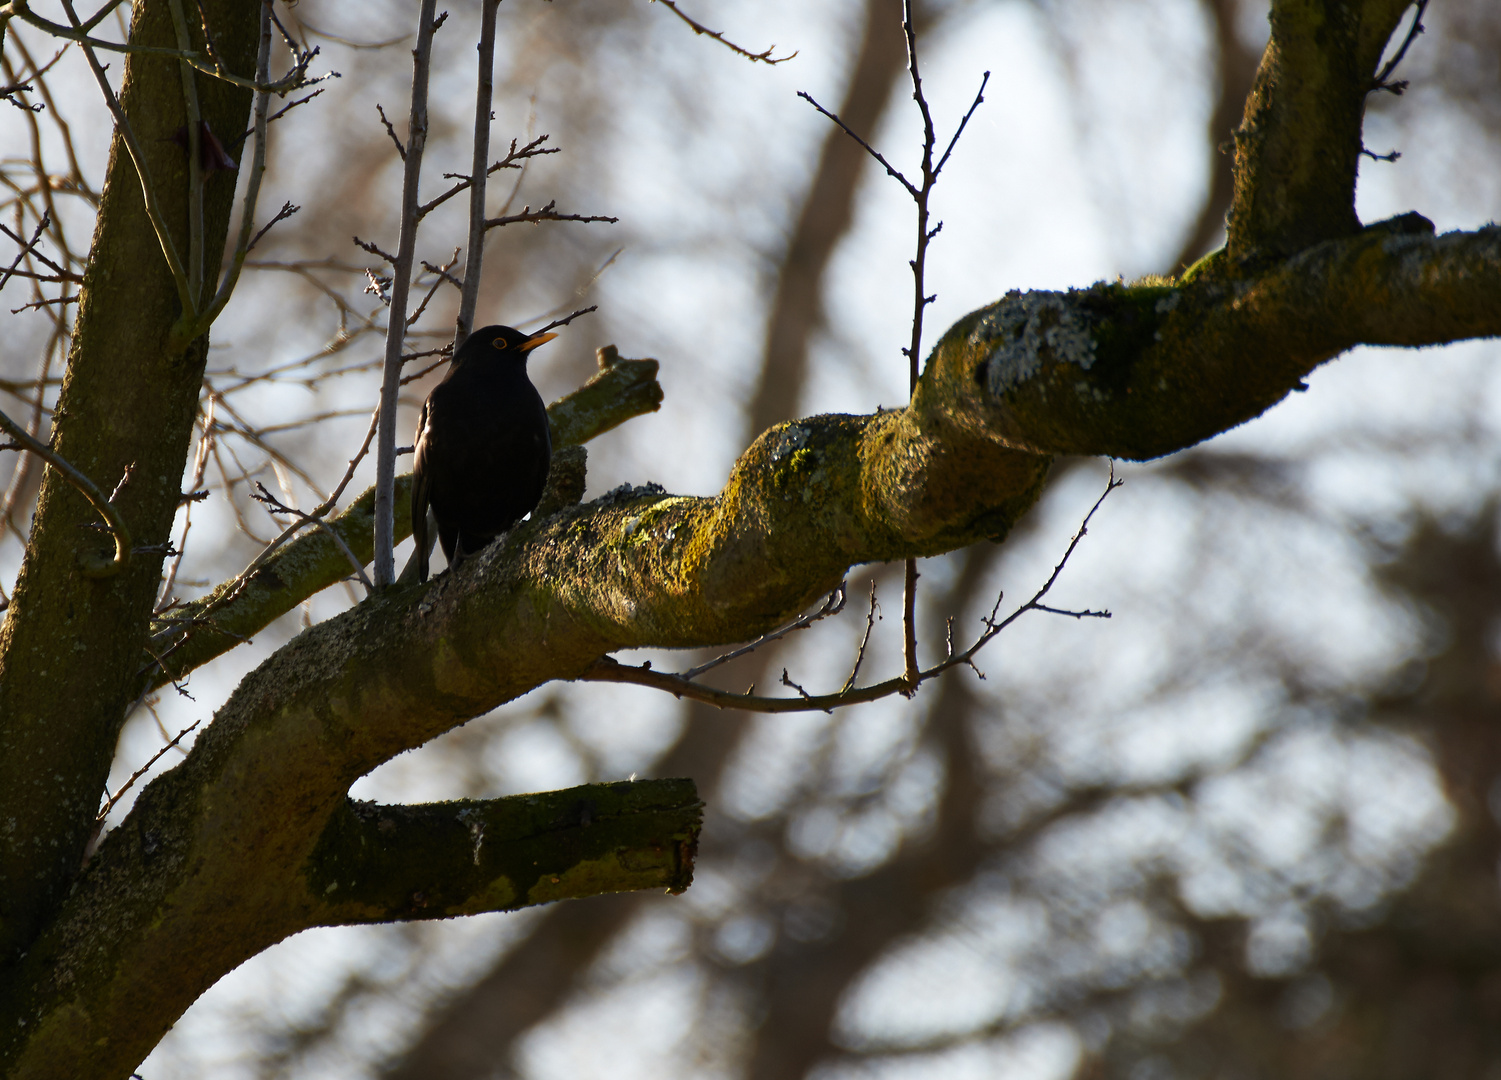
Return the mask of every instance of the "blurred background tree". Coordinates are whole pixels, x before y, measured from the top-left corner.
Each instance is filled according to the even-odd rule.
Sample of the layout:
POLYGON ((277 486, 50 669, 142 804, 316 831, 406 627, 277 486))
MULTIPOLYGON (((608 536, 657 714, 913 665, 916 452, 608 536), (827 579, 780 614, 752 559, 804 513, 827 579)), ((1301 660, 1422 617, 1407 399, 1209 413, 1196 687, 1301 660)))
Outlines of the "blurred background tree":
MULTIPOLYGON (((824 717, 748 717, 619 687, 552 685, 376 771, 353 794, 390 800, 491 796, 635 774, 695 776, 710 805, 694 888, 682 898, 627 895, 447 923, 310 931, 255 958, 204 997, 141 1069, 143 1077, 722 1076, 1501 1077, 1501 786, 1497 432, 1501 419, 1493 342, 1423 352, 1366 354, 1320 370, 1302 395, 1251 426, 1157 465, 1128 468, 1062 586, 1070 602, 1114 610, 1111 624, 1024 623, 996 643, 982 682, 960 672, 905 699, 824 717)), ((549 400, 583 381, 599 344, 663 359, 664 411, 603 437, 591 457, 590 494, 651 478, 679 491, 715 491, 747 438, 778 421, 822 410, 857 412, 904 402, 910 207, 852 143, 793 97, 806 88, 903 165, 917 146, 896 1, 741 5, 692 13, 746 46, 799 53, 775 69, 743 62, 649 4, 515 0, 500 10, 495 144, 547 134, 561 151, 496 180, 500 201, 620 217, 619 224, 511 226, 491 240, 481 317, 514 324, 598 302, 532 370, 549 400)), ((919 9, 928 90, 939 110, 962 111, 984 67, 996 80, 937 197, 947 225, 933 251, 936 328, 1006 291, 1176 270, 1221 244, 1230 191, 1229 139, 1267 35, 1258 0, 951 0, 919 9)), ((197 437, 203 487, 177 591, 186 597, 237 571, 275 530, 249 496, 259 479, 292 504, 322 498, 363 436, 378 381, 377 301, 362 293, 370 260, 348 237, 392 239, 401 165, 374 108, 403 109, 410 14, 405 5, 304 0, 284 17, 346 77, 279 122, 263 205, 303 204, 256 249, 256 270, 216 329, 197 437)), ((1366 221, 1417 208, 1443 227, 1472 226, 1501 207, 1501 10, 1483 0, 1435 4, 1401 71, 1408 93, 1373 97, 1366 145, 1399 160, 1363 162, 1358 208, 1366 221)), ((1000 588, 1024 595, 1041 580, 1104 479, 1101 464, 1062 462, 1047 495, 1003 549, 977 548, 922 565, 929 641, 952 613, 971 626, 1000 588)), ((85 237, 106 123, 91 99, 60 97, 41 114, 6 110, 5 145, 33 150, 3 165, 14 208, 50 199, 66 236, 85 237)), ((162 698, 146 700, 122 738, 112 790, 292 633, 352 602, 332 589, 162 698)), ((46 308, 12 318, 3 349, 5 391, 47 418, 67 328, 46 308)), ((466 167, 471 40, 439 34, 429 161, 433 173, 466 167)), ((849 624, 741 660, 742 683, 846 665, 862 627, 849 624)), ((38 471, 22 457, 5 493, 4 579, 13 578, 38 471)), ((38 38, 13 25, 4 43, 8 83, 47 63, 38 38)), ((899 666, 897 618, 878 626, 875 661, 899 666)), ((893 617, 900 576, 878 567, 869 576, 893 617)), ((437 213, 425 236, 463 235, 458 206, 437 213)), ((438 295, 429 346, 440 343, 453 300, 438 295)))

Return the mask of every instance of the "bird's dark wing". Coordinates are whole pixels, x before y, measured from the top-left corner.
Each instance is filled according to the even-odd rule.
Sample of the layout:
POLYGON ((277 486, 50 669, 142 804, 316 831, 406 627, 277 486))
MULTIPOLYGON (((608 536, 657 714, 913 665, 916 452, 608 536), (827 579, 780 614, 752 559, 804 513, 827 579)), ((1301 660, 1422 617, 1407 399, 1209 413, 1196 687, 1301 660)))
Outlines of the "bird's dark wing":
POLYGON ((425 400, 414 442, 414 462, 411 495, 411 515, 419 582, 426 581, 429 574, 429 564, 430 546, 427 533, 427 515, 429 503, 429 402, 425 400))

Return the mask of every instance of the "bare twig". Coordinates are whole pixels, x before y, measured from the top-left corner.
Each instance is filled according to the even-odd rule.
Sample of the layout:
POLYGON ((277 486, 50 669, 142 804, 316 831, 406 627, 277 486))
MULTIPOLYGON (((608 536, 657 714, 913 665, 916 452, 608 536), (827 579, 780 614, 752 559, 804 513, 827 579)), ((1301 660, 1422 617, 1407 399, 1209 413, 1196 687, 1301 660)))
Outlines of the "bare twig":
MULTIPOLYGON (((438 267, 423 260, 422 265, 424 270, 433 274, 434 279, 417 307, 407 319, 408 327, 415 325, 441 286, 446 282, 462 290, 463 284, 453 277, 449 271, 458 261, 460 249, 455 248, 448 264, 443 267, 438 267)), ((408 357, 403 356, 403 365, 408 357)))
POLYGON ((44 107, 43 103, 27 104, 16 96, 20 94, 33 91, 33 83, 11 83, 0 87, 0 98, 2 98, 21 110, 35 113, 42 111, 44 107))
POLYGON ((405 355, 403 359, 404 363, 416 359, 428 356, 438 356, 439 360, 413 373, 403 375, 401 384, 405 385, 418 380, 448 361, 454 351, 450 341, 440 348, 405 355))
POLYGON ((256 233, 245 249, 246 254, 256 246, 261 238, 269 232, 277 223, 290 217, 300 211, 301 207, 287 201, 272 219, 256 233))
MULTIPOLYGON (((866 627, 850 675, 841 689, 840 693, 847 693, 853 688, 861 667, 864 661, 878 610, 876 582, 872 579, 866 627)), ((952 620, 950 620, 950 647, 947 655, 952 655, 952 620)))
POLYGON ((382 123, 395 146, 402 161, 406 161, 406 149, 395 132, 394 128, 384 112, 381 104, 377 103, 376 107, 382 123))
POLYGON ((178 545, 178 554, 172 561, 167 576, 158 594, 158 612, 166 605, 171 604, 171 597, 182 563, 192 523, 192 504, 207 496, 209 492, 192 490, 202 483, 211 445, 214 437, 214 410, 218 396, 208 393, 198 446, 195 452, 192 478, 189 484, 190 494, 181 498, 180 502, 185 506, 183 527, 178 545))
MULTIPOLYGON (((30 255, 52 270, 63 280, 82 280, 81 275, 74 274, 48 257, 35 247, 43 230, 50 226, 52 222, 50 213, 44 213, 32 240, 28 241, 0 222, 0 231, 23 247, 22 256, 30 255)), ((21 272, 17 276, 34 276, 21 272)), ((19 256, 16 263, 20 261, 19 256)))
POLYGON ((1372 80, 1371 91, 1382 90, 1398 96, 1404 93, 1409 83, 1405 80, 1390 82, 1390 78, 1418 36, 1426 31, 1422 22, 1429 0, 1416 0, 1416 8, 1412 22, 1402 44, 1392 58, 1372 80))
POLYGON ((178 746, 181 740, 203 723, 201 719, 181 731, 178 735, 165 745, 142 766, 132 774, 116 793, 109 798, 96 817, 96 823, 102 825, 113 808, 124 794, 165 754, 178 746))
POLYGON ((516 223, 537 223, 545 221, 573 222, 586 223, 596 222, 617 223, 619 219, 611 216, 593 215, 563 214, 555 211, 555 199, 537 211, 532 211, 528 204, 521 213, 502 216, 485 220, 483 224, 486 230, 516 223))
POLYGON ((397 256, 389 254, 374 243, 362 240, 357 236, 353 236, 352 239, 355 244, 371 254, 377 255, 385 261, 393 266, 397 263, 397 256))
MULTIPOLYGON (((444 267, 439 267, 424 260, 420 263, 424 270, 434 275, 438 284, 447 283, 462 291, 466 283, 454 277, 450 271, 457 261, 457 248, 455 254, 452 261, 444 267)), ((409 318, 409 322, 415 321, 409 318)))
POLYGON ((845 605, 847 593, 846 583, 841 582, 818 610, 801 616, 779 629, 768 633, 748 644, 719 656, 682 674, 682 678, 693 679, 723 664, 755 651, 765 645, 783 638, 797 631, 805 629, 823 619, 841 612, 845 605))
MULTIPOLYGON (((534 157, 558 153, 560 148, 545 148, 541 145, 549 139, 550 135, 545 134, 531 140, 528 144, 518 150, 516 138, 512 140, 509 151, 505 157, 491 164, 486 170, 487 176, 503 169, 523 169, 526 162, 534 157)), ((444 173, 445 178, 460 181, 449 189, 420 207, 418 214, 420 219, 451 198, 471 187, 472 177, 461 174, 444 173)))
POLYGON ((79 296, 75 294, 49 298, 40 299, 10 310, 12 314, 18 314, 22 311, 40 309, 53 305, 67 305, 78 301, 79 296))
POLYGON ((692 29, 696 35, 708 36, 716 40, 734 52, 754 62, 762 62, 773 66, 791 59, 798 55, 797 50, 785 57, 773 58, 775 44, 760 53, 754 53, 726 39, 723 33, 710 30, 687 15, 678 8, 675 0, 655 0, 672 10, 675 15, 692 29))
POLYGON ((903 607, 903 654, 904 676, 911 684, 914 691, 920 679, 920 670, 918 661, 915 612, 918 574, 916 559, 910 558, 905 561, 904 572, 903 607))
POLYGON ((597 304, 585 308, 576 310, 564 318, 554 320, 532 333, 537 334, 544 333, 555 328, 567 325, 577 318, 598 310, 597 304))
MULTIPOLYGON (((915 256, 909 263, 914 276, 914 299, 910 343, 901 350, 908 360, 909 396, 917 389, 925 308, 936 300, 936 295, 925 295, 925 271, 928 246, 941 230, 942 222, 930 228, 930 196, 963 131, 981 103, 991 73, 985 72, 977 95, 959 123, 944 152, 934 164, 936 137, 930 108, 922 86, 911 0, 903 0, 903 30, 907 46, 909 75, 923 124, 923 145, 920 186, 911 181, 835 114, 825 109, 806 92, 799 92, 814 108, 839 126, 877 161, 903 186, 914 200, 917 210, 915 256)), ((917 650, 916 622, 916 589, 919 576, 915 559, 908 559, 905 566, 903 604, 903 640, 904 674, 914 692, 921 679, 917 650)))

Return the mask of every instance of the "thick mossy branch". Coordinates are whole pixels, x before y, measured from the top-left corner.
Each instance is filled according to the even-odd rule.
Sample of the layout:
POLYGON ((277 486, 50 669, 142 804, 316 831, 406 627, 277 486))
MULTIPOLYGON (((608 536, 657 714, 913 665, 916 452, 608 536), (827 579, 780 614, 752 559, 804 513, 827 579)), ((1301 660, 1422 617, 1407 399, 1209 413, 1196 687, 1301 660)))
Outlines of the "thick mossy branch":
MULTIPOLYGON (((310 597, 350 576, 349 560, 326 532, 317 528, 289 542, 246 579, 227 582, 203 598, 176 608, 154 626, 153 656, 145 657, 151 689, 164 686, 241 643, 310 597)), ((633 418, 659 409, 663 394, 657 379, 658 361, 651 359, 622 359, 613 345, 598 351, 600 371, 582 387, 548 406, 553 444, 560 451, 583 443, 633 418)), ((373 487, 327 524, 363 564, 373 558, 373 487)), ((410 473, 395 480, 395 539, 399 542, 410 536, 410 473)))
POLYGON ((312 922, 333 925, 453 916, 517 908, 556 900, 651 888, 682 892, 691 884, 694 854, 703 808, 691 779, 675 779, 588 785, 564 790, 491 800, 388 806, 349 801, 332 817, 306 869, 307 898, 322 909, 310 912, 312 922))
POLYGON ((1087 290, 1015 294, 960 321, 940 342, 914 403, 929 427, 951 422, 967 432, 991 432, 1010 446, 1046 453, 1092 454, 1143 460, 1179 450, 1255 417, 1288 394, 1318 365, 1357 344, 1418 346, 1501 334, 1501 228, 1433 236, 1431 223, 1414 213, 1369 227, 1353 237, 1317 245, 1251 279, 1226 282, 1206 273, 1177 286, 1135 287, 1099 284, 1087 290), (966 397, 958 390, 966 383, 984 386, 985 394, 966 397))
POLYGON ((1271 36, 1246 105, 1243 122, 1235 134, 1236 153, 1234 201, 1229 215, 1226 271, 1234 274, 1284 258, 1321 240, 1348 236, 1360 229, 1353 203, 1361 149, 1364 108, 1383 49, 1412 0, 1274 0, 1270 16, 1271 36))
MULTIPOLYGON (((171 826, 118 830, 88 869, 94 919, 36 944, 11 975, 10 989, 26 991, 27 1008, 12 1011, 19 1023, 0 1034, 0 1063, 8 1080, 123 1076, 145 1057, 177 1015, 220 975, 271 944, 308 926, 447 917, 645 888, 682 892, 690 883, 703 808, 691 779, 666 779, 589 785, 535 795, 412 806, 385 806, 341 800, 299 864, 244 866, 228 877, 208 875, 238 890, 215 897, 183 886, 183 851, 171 826), (170 947, 142 929, 161 920, 193 933, 170 947), (191 919, 174 909, 183 902, 192 905, 191 919)), ((217 861, 233 863, 243 847, 220 850, 217 861)), ((287 829, 286 811, 267 831, 287 829)))

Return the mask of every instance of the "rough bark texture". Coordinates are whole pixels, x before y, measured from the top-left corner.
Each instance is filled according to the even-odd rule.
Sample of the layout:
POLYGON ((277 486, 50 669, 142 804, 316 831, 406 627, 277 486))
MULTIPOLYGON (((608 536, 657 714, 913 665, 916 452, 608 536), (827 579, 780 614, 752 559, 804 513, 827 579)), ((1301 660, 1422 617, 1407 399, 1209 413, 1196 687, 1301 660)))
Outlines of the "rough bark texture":
MULTIPOLYGON (((745 452, 717 498, 671 497, 655 489, 624 490, 520 527, 460 568, 427 585, 391 588, 297 638, 246 677, 182 764, 152 784, 84 871, 75 875, 122 711, 138 682, 157 561, 143 559, 113 582, 83 580, 76 565, 83 502, 49 481, 1 653, 7 941, 25 957, 0 973, 0 1071, 16 1076, 124 1076, 201 990, 252 953, 301 928, 328 923, 493 909, 659 880, 680 883, 697 805, 681 788, 610 789, 549 810, 553 874, 528 879, 511 854, 484 855, 460 826, 506 831, 502 807, 356 809, 346 799, 350 783, 380 763, 551 679, 571 679, 606 652, 638 646, 698 646, 749 639, 803 608, 858 563, 928 556, 1004 535, 1037 497, 1055 453, 1157 457, 1257 416, 1320 364, 1358 343, 1416 345, 1501 334, 1501 228, 1437 236, 1416 214, 1360 230, 1350 201, 1362 103, 1382 44, 1401 10, 1394 0, 1349 4, 1278 1, 1273 36, 1243 132, 1229 257, 1210 257, 1176 284, 1014 294, 962 320, 939 341, 909 408, 867 416, 824 416, 772 427, 745 452), (404 840, 410 828, 449 855, 427 865, 404 840), (367 874, 388 858, 393 886, 379 888, 367 874), (604 850, 570 829, 614 837, 604 850)), ((176 302, 161 276, 111 274, 114 229, 141 228, 116 156, 58 427, 58 448, 107 487, 131 461, 138 468, 120 503, 145 543, 165 537, 175 503, 203 354, 160 355, 176 302), (129 301, 132 320, 117 340, 94 327, 129 301)), ((227 5, 215 24, 229 39, 253 26, 253 5, 227 5)), ((535 851, 538 820, 513 830, 514 851, 535 851)), ((137 10, 143 36, 161 9, 149 1, 137 10)))
MULTIPOLYGON (((43 483, 25 559, 0 640, 0 789, 5 792, 0 843, 0 965, 14 960, 58 902, 80 865, 126 708, 134 697, 147 623, 160 578, 161 554, 137 554, 115 578, 89 579, 80 574, 79 552, 112 547, 106 534, 87 528, 99 519, 82 495, 49 468, 43 483)), ((118 135, 113 145, 69 362, 55 417, 52 447, 109 493, 129 474, 115 501, 139 545, 163 544, 169 537, 207 353, 206 335, 179 351, 168 340, 182 309, 144 206, 141 181, 118 135)), ((126 62, 121 102, 144 152, 155 190, 179 251, 188 250, 188 162, 172 135, 186 123, 178 61, 133 53, 126 62)), ((253 72, 259 5, 241 0, 211 0, 205 4, 221 56, 238 71, 253 72)), ((240 132, 246 128, 251 94, 216 80, 197 77, 202 115, 214 132, 240 132)), ((235 174, 212 173, 205 184, 205 266, 218 267, 230 216, 235 174)), ((158 0, 137 5, 130 35, 134 42, 175 48, 169 5, 158 0)))
POLYGON ((1360 227, 1354 208, 1354 191, 1360 156, 1362 116, 1382 51, 1410 0, 1366 0, 1361 4, 1336 0, 1280 0, 1271 6, 1272 33, 1236 136, 1237 160, 1234 206, 1229 220, 1228 255, 1241 264, 1262 264, 1292 254, 1316 242, 1352 234, 1360 227))

